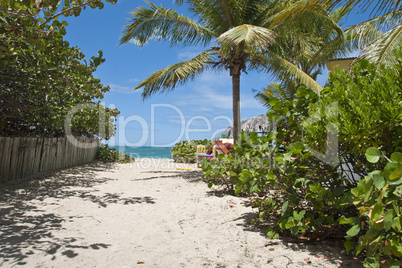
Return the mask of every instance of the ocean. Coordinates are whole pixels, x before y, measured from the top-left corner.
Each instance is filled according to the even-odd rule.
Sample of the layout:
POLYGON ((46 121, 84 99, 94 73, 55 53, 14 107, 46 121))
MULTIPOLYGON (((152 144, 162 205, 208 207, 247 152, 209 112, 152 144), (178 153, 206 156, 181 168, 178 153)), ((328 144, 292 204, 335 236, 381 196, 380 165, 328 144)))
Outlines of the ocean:
POLYGON ((171 157, 171 147, 131 147, 115 146, 114 149, 115 147, 118 151, 120 150, 125 151, 125 154, 130 155, 135 158, 143 158, 164 159, 170 159, 171 157))

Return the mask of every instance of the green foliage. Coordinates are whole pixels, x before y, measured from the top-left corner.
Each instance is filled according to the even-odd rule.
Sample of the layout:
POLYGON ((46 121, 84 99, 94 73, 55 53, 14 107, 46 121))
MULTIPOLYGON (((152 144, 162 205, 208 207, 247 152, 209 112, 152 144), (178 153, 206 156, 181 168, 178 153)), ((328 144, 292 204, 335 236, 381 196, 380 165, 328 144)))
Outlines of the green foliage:
POLYGON ((219 139, 223 139, 234 138, 227 132, 223 132, 216 138, 219 139))
MULTIPOLYGON (((339 70, 331 74, 331 84, 325 88, 320 97, 310 89, 299 88, 291 100, 283 100, 271 96, 269 100, 270 109, 267 115, 274 128, 268 135, 259 137, 255 134, 248 135, 243 133, 239 142, 235 147, 235 155, 222 157, 217 162, 205 161, 202 166, 204 175, 210 183, 231 184, 236 194, 253 194, 253 206, 258 208, 259 212, 256 222, 263 222, 269 225, 267 233, 269 237, 276 237, 280 234, 299 236, 303 234, 312 238, 333 236, 341 239, 345 234, 348 239, 344 245, 348 251, 355 249, 359 253, 364 250, 367 256, 366 265, 377 262, 381 256, 390 258, 389 263, 395 265, 396 258, 400 258, 399 251, 401 232, 387 235, 394 223, 397 229, 401 223, 399 218, 402 184, 400 163, 402 154, 398 152, 391 153, 390 162, 380 160, 393 151, 400 151, 402 134, 401 123, 402 116, 401 77, 392 70, 382 67, 378 73, 373 65, 364 60, 355 63, 353 78, 346 72, 339 70), (337 147, 330 147, 334 138, 339 145, 338 150, 331 153, 337 147), (367 178, 359 181, 359 175, 367 178), (385 230, 379 230, 380 226, 384 226, 385 230), (384 153, 375 148, 379 146, 384 153)), ((401 68, 401 61, 396 68, 401 68)))
MULTIPOLYGON (((67 17, 72 16, 78 17, 81 13, 81 11, 86 9, 86 7, 103 9, 104 5, 103 0, 66 0, 62 1, 58 0, 43 0, 39 1, 23 0, 16 1, 14 0, 2 0, 0 8, 0 12, 1 14, 23 18, 28 18, 32 20, 39 20, 41 26, 52 25, 54 21, 58 21, 58 16, 63 16, 67 17)), ((117 3, 117 0, 105 0, 105 2, 109 2, 113 4, 117 3)))
POLYGON ((177 142, 173 148, 172 146, 172 151, 171 149, 173 159, 175 162, 184 163, 194 163, 196 162, 196 158, 197 146, 201 145, 205 146, 207 151, 210 147, 211 147, 212 143, 211 141, 204 139, 205 140, 200 140, 182 141, 178 143, 177 142))
POLYGON ((98 152, 98 158, 103 162, 117 162, 119 159, 119 155, 118 151, 114 148, 110 148, 108 145, 104 144, 105 145, 101 145, 98 152))
MULTIPOLYGON (((342 170, 345 174, 352 172, 359 176, 348 176, 355 184, 358 177, 363 177, 374 169, 382 169, 385 163, 377 162, 374 167, 370 162, 376 162, 376 157, 365 158, 365 152, 370 147, 377 147, 387 153, 402 150, 402 77, 393 70, 382 66, 378 71, 375 65, 370 63, 366 60, 359 60, 353 66, 353 78, 346 70, 339 70, 330 73, 331 84, 324 88, 319 104, 311 104, 310 115, 316 111, 324 111, 330 104, 336 104, 338 116, 336 122, 338 129, 339 154, 341 163, 351 163, 347 169, 345 165, 341 166, 342 170)), ((312 140, 325 131, 325 127, 330 121, 325 119, 307 129, 311 146, 325 148, 325 139, 319 143, 312 140)), ((402 53, 399 51, 399 63, 394 67, 402 71, 402 53)))
MULTIPOLYGON (((54 0, 34 1, 5 1, 1 2, 0 11, 0 111, 0 135, 23 135, 60 136, 64 135, 64 119, 71 108, 79 104, 92 104, 98 108, 94 110, 82 109, 75 115, 72 126, 73 133, 77 135, 94 136, 106 139, 114 135, 113 117, 119 113, 116 109, 110 109, 101 105, 99 99, 103 98, 103 94, 108 91, 110 87, 105 87, 93 75, 99 65, 105 61, 102 51, 87 61, 79 48, 71 46, 63 37, 66 33, 67 22, 58 20, 58 16, 78 16, 86 6, 102 8, 104 4, 100 0, 92 1, 73 0, 59 1, 54 0), (100 123, 105 125, 105 133, 100 133, 99 119, 99 111, 105 112, 105 121, 100 123)), ((117 2, 113 0, 107 2, 117 2)))
POLYGON ((269 138, 264 136, 260 137, 255 133, 251 133, 251 137, 248 137, 246 132, 242 132, 239 137, 239 141, 241 145, 235 143, 235 153, 230 155, 219 155, 217 160, 211 161, 202 161, 203 177, 207 179, 209 186, 221 184, 225 185, 229 191, 235 191, 236 194, 244 193, 243 189, 247 186, 251 188, 253 192, 262 192, 268 189, 260 185, 259 181, 264 180, 270 164, 270 159, 267 155, 267 151, 269 148, 269 138))
MULTIPOLYGON (((294 96, 293 100, 282 101, 276 98, 271 98, 270 105, 274 108, 267 113, 271 122, 277 122, 277 130, 270 133, 267 137, 271 139, 260 141, 276 145, 270 151, 271 164, 263 183, 271 190, 260 193, 261 198, 257 198, 254 203, 260 210, 259 219, 274 222, 269 231, 278 230, 289 232, 293 235, 299 235, 303 233, 310 233, 312 237, 324 237, 331 233, 336 235, 340 228, 333 220, 348 212, 348 208, 341 207, 346 190, 351 186, 350 182, 338 174, 337 166, 333 166, 314 157, 307 145, 317 150, 317 147, 307 143, 312 141, 308 138, 309 126, 302 128, 302 122, 312 114, 311 107, 319 101, 318 96, 309 89, 299 88, 294 96), (280 147, 284 147, 285 152, 280 152, 280 147)), ((313 141, 319 144, 326 142, 326 136, 322 135, 315 135, 313 141)), ((257 173, 264 172, 259 169, 257 173)))
POLYGON ((132 158, 124 152, 119 153, 116 148, 110 147, 106 144, 104 144, 100 146, 98 153, 98 159, 103 162, 107 163, 108 162, 114 162, 129 163, 135 160, 136 159, 132 158))
POLYGON ((387 163, 383 170, 375 170, 370 173, 363 179, 359 181, 356 188, 351 189, 352 197, 352 203, 355 205, 358 212, 356 216, 348 219, 342 217, 339 223, 351 226, 346 233, 346 240, 345 245, 348 251, 354 250, 358 254, 365 251, 366 257, 364 267, 379 267, 380 260, 385 259, 389 265, 393 265, 398 268, 402 263, 402 172, 402 164, 401 153, 395 152, 391 155, 391 159, 387 159, 377 148, 371 147, 366 150, 367 160, 373 163, 380 161, 387 163))
MULTIPOLYGON (((264 136, 259 137, 256 133, 251 133, 249 137, 246 133, 242 133, 239 143, 235 145, 235 155, 223 157, 218 163, 204 161, 202 168, 205 176, 212 183, 219 183, 225 179, 234 185, 234 193, 239 194, 252 194, 256 196, 252 204, 259 209, 258 221, 270 223, 269 235, 274 238, 279 230, 294 235, 311 231, 324 230, 331 225, 342 211, 342 196, 350 183, 338 175, 335 168, 316 159, 303 145, 302 130, 300 122, 301 118, 308 116, 310 104, 318 101, 318 96, 309 89, 299 88, 293 100, 284 102, 276 98, 271 98, 270 105, 274 108, 267 113, 271 122, 276 122, 277 129, 264 136), (280 117, 287 115, 286 120, 280 117)), ((317 232, 318 237, 325 235, 317 232)))

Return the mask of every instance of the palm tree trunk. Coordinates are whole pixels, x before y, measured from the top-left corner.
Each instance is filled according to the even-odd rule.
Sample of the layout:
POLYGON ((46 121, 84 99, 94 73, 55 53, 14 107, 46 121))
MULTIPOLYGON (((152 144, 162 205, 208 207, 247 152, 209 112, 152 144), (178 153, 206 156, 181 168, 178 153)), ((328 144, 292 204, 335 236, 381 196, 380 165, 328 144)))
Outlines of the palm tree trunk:
POLYGON ((232 85, 233 95, 232 93, 233 99, 233 133, 234 143, 235 145, 238 139, 238 135, 240 132, 240 127, 241 129, 240 122, 240 72, 235 72, 232 76, 232 85))

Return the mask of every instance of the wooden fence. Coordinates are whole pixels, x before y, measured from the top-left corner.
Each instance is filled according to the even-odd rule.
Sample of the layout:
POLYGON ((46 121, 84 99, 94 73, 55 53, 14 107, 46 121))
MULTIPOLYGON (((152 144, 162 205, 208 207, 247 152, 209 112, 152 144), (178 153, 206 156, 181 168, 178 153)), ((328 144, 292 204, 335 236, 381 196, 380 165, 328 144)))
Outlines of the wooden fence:
POLYGON ((93 148, 81 148, 84 146, 77 146, 69 142, 67 138, 29 138, 7 137, 0 137, 0 183, 18 180, 40 172, 50 171, 56 169, 69 167, 94 161, 96 158, 99 143, 96 139, 83 138, 79 138, 79 142, 87 144, 95 142, 93 148))

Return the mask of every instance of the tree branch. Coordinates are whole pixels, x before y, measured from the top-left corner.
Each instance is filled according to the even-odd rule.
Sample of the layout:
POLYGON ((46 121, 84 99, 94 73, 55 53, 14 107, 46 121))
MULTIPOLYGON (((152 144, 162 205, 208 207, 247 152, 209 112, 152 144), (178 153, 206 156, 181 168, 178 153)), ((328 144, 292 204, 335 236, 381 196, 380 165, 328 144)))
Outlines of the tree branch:
POLYGON ((24 17, 28 17, 32 19, 36 19, 34 18, 36 17, 30 14, 25 14, 11 11, 7 11, 3 10, 0 9, 0 13, 2 13, 10 15, 24 17))
POLYGON ((75 9, 80 8, 82 7, 98 1, 100 0, 89 0, 81 4, 76 6, 71 6, 73 7, 60 11, 60 12, 53 15, 45 20, 44 22, 40 24, 40 28, 41 27, 57 17, 64 14, 69 12, 75 9))

